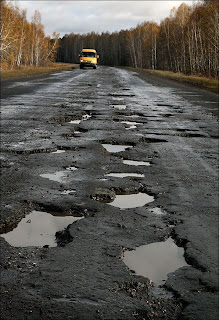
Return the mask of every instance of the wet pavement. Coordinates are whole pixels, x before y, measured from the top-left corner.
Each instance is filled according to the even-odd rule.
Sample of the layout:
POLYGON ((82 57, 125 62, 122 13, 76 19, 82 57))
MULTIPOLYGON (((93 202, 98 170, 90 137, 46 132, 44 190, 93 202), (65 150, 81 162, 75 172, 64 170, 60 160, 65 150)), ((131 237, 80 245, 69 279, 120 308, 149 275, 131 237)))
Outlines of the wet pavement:
POLYGON ((1 221, 1 288, 1 319, 19 319, 131 320, 156 319, 177 320, 216 320, 218 316, 218 123, 216 108, 219 95, 207 91, 131 70, 105 67, 100 67, 96 70, 77 69, 56 74, 13 81, 2 82, 1 133, 1 166, 2 176, 1 221), (126 262, 129 255, 131 263, 126 262))

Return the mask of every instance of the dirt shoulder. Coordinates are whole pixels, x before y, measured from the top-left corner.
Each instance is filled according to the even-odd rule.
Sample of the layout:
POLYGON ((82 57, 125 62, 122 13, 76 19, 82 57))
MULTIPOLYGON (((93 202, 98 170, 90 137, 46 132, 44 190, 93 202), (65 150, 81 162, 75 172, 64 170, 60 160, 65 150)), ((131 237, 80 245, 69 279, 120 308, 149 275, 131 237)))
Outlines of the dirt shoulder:
POLYGON ((56 72, 60 72, 66 70, 71 70, 77 68, 78 66, 77 64, 57 63, 51 63, 46 66, 40 67, 29 67, 25 68, 23 67, 19 69, 13 70, 2 70, 1 73, 1 81, 10 80, 14 80, 23 78, 36 76, 53 73, 56 72))
POLYGON ((135 71, 143 75, 144 73, 148 80, 148 76, 153 79, 153 76, 155 79, 159 78, 165 82, 170 80, 170 85, 172 81, 176 82, 180 82, 179 83, 180 88, 183 84, 191 86, 202 89, 208 90, 215 93, 218 93, 218 79, 214 79, 201 76, 183 75, 185 74, 179 73, 175 73, 170 71, 154 70, 147 69, 133 68, 125 68, 127 69, 135 71))

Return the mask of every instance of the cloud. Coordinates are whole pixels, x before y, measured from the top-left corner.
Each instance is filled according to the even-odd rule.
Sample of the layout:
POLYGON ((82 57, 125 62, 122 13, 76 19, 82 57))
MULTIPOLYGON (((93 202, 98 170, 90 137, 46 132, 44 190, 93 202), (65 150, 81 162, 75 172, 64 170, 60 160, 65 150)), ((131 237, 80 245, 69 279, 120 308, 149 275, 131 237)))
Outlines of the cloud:
POLYGON ((154 21, 158 23, 163 19, 169 15, 170 11, 174 6, 177 7, 183 2, 192 4, 192 1, 123 1, 66 1, 62 0, 56 1, 19 1, 21 9, 27 9, 27 16, 29 21, 34 14, 34 10, 39 10, 42 18, 42 24, 44 25, 46 34, 51 35, 55 31, 61 34, 60 36, 71 33, 87 33, 92 31, 97 32, 110 32, 119 31, 123 29, 129 29, 145 21, 154 21))

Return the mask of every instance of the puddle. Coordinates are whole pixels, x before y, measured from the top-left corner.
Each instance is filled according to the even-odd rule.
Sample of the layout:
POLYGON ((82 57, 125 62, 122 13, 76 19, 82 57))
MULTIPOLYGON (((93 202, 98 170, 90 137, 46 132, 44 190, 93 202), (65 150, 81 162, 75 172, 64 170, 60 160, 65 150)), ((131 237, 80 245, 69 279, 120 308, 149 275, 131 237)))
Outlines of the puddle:
POLYGON ((114 177, 122 178, 129 177, 145 177, 144 174, 130 173, 108 173, 110 174, 106 174, 105 176, 114 177))
POLYGON ((54 173, 44 174, 40 174, 41 177, 46 178, 53 181, 62 182, 68 175, 68 171, 76 171, 77 169, 77 168, 73 166, 71 167, 67 167, 66 170, 62 171, 58 171, 54 173))
POLYGON ((125 110, 126 109, 126 105, 112 105, 113 108, 121 110, 125 110))
POLYGON ((118 101, 122 101, 125 100, 121 97, 113 97, 112 100, 118 101))
POLYGON ((184 252, 183 248, 177 246, 174 242, 172 238, 168 238, 165 242, 158 242, 145 245, 139 247, 135 250, 129 251, 125 251, 123 262, 127 265, 129 269, 135 271, 136 275, 147 277, 155 283, 160 284, 167 279, 167 274, 175 271, 181 267, 188 266, 183 256, 184 252))
POLYGON ((78 169, 76 167, 72 166, 68 167, 66 167, 66 170, 72 171, 76 171, 78 169))
POLYGON ((150 162, 137 161, 129 160, 123 160, 123 163, 128 165, 139 166, 150 166, 150 162))
POLYGON ((55 232, 62 230, 74 222, 83 218, 84 217, 64 216, 55 216, 51 214, 46 212, 37 211, 33 211, 22 219, 15 229, 5 234, 1 235, 9 244, 15 247, 21 247, 36 246, 43 247, 44 245, 48 245, 51 247, 56 247, 57 243, 55 239, 55 232))
POLYGON ((124 121, 120 122, 128 125, 141 125, 141 123, 132 121, 124 121))
POLYGON ((133 146, 129 145, 118 145, 106 144, 102 144, 102 145, 108 152, 115 153, 119 152, 124 151, 127 149, 133 148, 133 146))
POLYGON ((81 120, 72 120, 68 123, 75 124, 80 124, 81 120))
POLYGON ((67 123, 75 124, 79 124, 82 122, 80 121, 85 121, 91 118, 92 116, 88 114, 84 114, 86 115, 83 115, 81 120, 72 120, 69 122, 67 123))
POLYGON ((124 117, 131 118, 139 118, 141 116, 137 115, 127 115, 124 117))
POLYGON ((53 181, 62 182, 65 177, 66 177, 66 171, 58 171, 52 174, 41 174, 40 176, 44 178, 46 178, 53 181))
POLYGON ((59 194, 69 195, 73 195, 71 194, 76 193, 76 190, 72 189, 70 190, 65 190, 59 194))
POLYGON ((59 150, 55 151, 50 153, 64 153, 66 151, 64 150, 59 150))
POLYGON ((154 207, 156 208, 152 208, 150 211, 150 212, 155 214, 158 215, 164 215, 167 213, 165 211, 158 207, 154 207))
POLYGON ((92 116, 87 114, 82 116, 82 121, 85 121, 91 118, 92 116))
POLYGON ((112 206, 119 207, 120 209, 124 209, 140 207, 144 206, 146 204, 154 201, 154 197, 149 195, 145 193, 136 193, 138 194, 120 195, 116 195, 116 196, 113 202, 109 203, 108 204, 112 206))

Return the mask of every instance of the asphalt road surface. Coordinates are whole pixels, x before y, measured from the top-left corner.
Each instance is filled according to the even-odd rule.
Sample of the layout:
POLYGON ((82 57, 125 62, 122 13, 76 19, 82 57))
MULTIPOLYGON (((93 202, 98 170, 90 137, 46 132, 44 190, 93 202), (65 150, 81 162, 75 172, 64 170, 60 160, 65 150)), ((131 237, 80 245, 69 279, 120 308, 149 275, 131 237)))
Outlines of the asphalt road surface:
POLYGON ((145 319, 188 320, 218 320, 218 126, 217 111, 218 95, 207 91, 143 73, 129 70, 99 66, 97 70, 89 69, 69 71, 26 79, 2 82, 1 132, 1 168, 2 172, 1 225, 1 319, 90 320, 141 320, 145 319))

